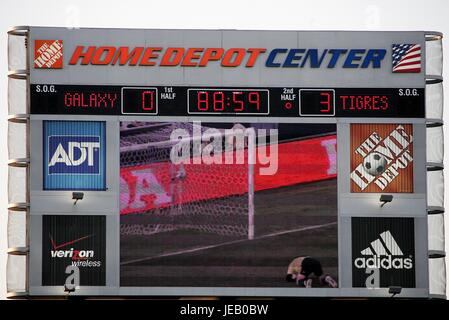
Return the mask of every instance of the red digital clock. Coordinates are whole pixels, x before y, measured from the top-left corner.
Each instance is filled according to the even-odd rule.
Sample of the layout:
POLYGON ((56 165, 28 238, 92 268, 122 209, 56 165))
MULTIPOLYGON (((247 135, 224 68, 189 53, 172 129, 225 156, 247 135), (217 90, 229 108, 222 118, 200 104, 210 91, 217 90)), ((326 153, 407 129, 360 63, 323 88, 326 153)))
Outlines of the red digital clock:
POLYGON ((233 114, 256 115, 269 115, 269 90, 263 89, 202 89, 188 89, 188 114, 233 114))

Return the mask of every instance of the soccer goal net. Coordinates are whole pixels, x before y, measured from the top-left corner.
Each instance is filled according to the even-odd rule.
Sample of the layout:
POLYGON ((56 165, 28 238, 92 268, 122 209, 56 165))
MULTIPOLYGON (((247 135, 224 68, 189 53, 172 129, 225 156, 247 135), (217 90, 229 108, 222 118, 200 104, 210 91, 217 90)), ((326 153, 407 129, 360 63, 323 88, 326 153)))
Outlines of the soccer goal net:
POLYGON ((254 169, 255 137, 244 133, 243 126, 236 130, 213 129, 212 134, 210 128, 190 123, 168 123, 122 122, 120 133, 120 189, 121 235, 148 235, 177 230, 188 230, 249 239, 254 238, 254 169), (174 140, 170 137, 175 130, 184 134, 174 140), (178 160, 173 162, 175 155, 178 160))

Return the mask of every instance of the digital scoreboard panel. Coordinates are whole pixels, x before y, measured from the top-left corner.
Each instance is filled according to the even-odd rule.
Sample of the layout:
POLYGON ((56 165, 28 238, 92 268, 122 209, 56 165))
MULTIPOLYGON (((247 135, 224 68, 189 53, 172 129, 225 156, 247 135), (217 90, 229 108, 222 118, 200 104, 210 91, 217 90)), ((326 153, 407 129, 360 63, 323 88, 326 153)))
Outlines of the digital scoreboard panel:
POLYGON ((402 297, 425 297, 429 296, 426 184, 426 133, 425 34, 421 32, 389 32, 180 30, 76 29, 31 27, 28 42, 30 72, 28 94, 30 121, 30 242, 29 295, 34 296, 64 295, 64 286, 76 283, 73 295, 99 296, 171 296, 273 296, 386 297, 390 286, 402 287, 402 297), (382 205, 384 197, 393 201, 382 205))
POLYGON ((118 115, 189 116, 220 116, 224 115, 270 117, 369 117, 386 118, 390 117, 423 118, 425 114, 424 95, 424 88, 335 88, 331 89, 307 88, 238 88, 159 86, 151 87, 107 86, 103 85, 87 86, 37 84, 31 86, 31 114, 118 115))

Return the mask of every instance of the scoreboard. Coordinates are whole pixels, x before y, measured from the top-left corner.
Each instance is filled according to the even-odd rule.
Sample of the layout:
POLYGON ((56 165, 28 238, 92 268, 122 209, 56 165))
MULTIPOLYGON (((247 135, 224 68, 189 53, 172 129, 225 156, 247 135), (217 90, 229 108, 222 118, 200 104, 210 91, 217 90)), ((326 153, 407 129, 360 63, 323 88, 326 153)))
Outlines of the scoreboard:
POLYGON ((302 88, 259 88, 249 88, 175 87, 99 86, 47 85, 31 85, 32 112, 38 114, 70 114, 111 115, 174 116, 205 115, 216 116, 229 115, 240 116, 289 117, 376 117, 380 118, 395 117, 420 118, 424 117, 424 88, 418 88, 302 88))
POLYGON ((23 284, 9 287, 9 295, 44 296, 78 295, 85 296, 271 296, 386 297, 399 290, 398 297, 443 297, 440 288, 445 287, 444 266, 444 242, 439 234, 444 212, 442 178, 442 107, 441 34, 433 32, 283 31, 98 29, 73 29, 42 27, 17 27, 9 31, 11 55, 23 56, 21 67, 10 55, 10 164, 10 232, 24 228, 23 235, 9 241, 10 265, 22 263, 23 284), (307 271, 308 262, 320 267, 307 271), (306 279, 312 279, 312 288, 305 287, 306 279), (22 213, 21 225, 16 219, 22 213))

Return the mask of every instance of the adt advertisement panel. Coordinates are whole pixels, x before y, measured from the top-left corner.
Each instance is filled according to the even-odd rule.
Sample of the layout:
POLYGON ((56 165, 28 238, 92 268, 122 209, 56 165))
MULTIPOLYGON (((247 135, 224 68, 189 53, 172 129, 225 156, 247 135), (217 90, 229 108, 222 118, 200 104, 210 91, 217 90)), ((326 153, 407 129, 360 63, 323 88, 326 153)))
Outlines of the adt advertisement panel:
POLYGON ((44 155, 44 190, 103 190, 106 188, 105 179, 105 122, 91 121, 44 121, 43 125, 44 137, 43 145, 44 155))

